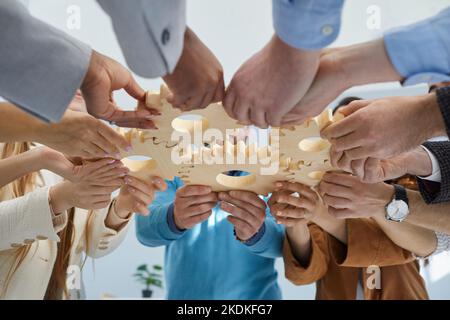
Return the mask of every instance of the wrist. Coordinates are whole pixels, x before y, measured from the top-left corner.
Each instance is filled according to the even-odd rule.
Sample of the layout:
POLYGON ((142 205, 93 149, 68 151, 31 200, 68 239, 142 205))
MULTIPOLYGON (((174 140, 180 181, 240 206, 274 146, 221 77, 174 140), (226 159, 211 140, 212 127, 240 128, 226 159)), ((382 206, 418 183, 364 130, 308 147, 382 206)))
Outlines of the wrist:
POLYGON ((393 81, 398 81, 402 80, 402 76, 396 71, 387 54, 383 39, 378 39, 370 42, 348 46, 342 49, 338 49, 337 53, 339 62, 343 67, 343 71, 347 79, 347 85, 349 87, 371 83, 393 81))
POLYGON ((118 217, 122 219, 126 219, 130 214, 132 211, 132 209, 128 208, 123 202, 122 197, 119 195, 113 203, 113 209, 115 213, 118 217))
POLYGON ((415 106, 419 115, 416 117, 418 128, 422 128, 422 130, 418 130, 418 132, 422 132, 426 135, 423 136, 422 142, 434 137, 447 135, 446 130, 445 122, 440 109, 437 98, 436 91, 418 98, 415 106))
POLYGON ((379 219, 385 219, 386 213, 386 208, 389 203, 394 199, 395 191, 395 189, 393 185, 385 184, 387 183, 384 183, 380 184, 380 194, 378 198, 381 202, 380 201, 380 205, 377 210, 374 210, 372 217, 372 218, 379 219))
POLYGON ((415 149, 404 154, 401 159, 405 166, 406 167, 405 174, 410 174, 416 176, 428 176, 432 174, 433 169, 431 160, 426 150, 421 146, 420 146, 415 149))
POLYGON ((292 64, 292 67, 296 67, 297 65, 303 69, 305 65, 305 60, 316 60, 318 63, 320 59, 320 50, 306 50, 292 47, 283 41, 280 37, 275 34, 272 38, 269 44, 270 50, 275 58, 280 59, 286 63, 292 64))
POLYGON ((75 206, 72 204, 69 188, 68 182, 63 182, 53 186, 49 188, 49 197, 51 200, 50 204, 53 212, 58 214, 67 210, 75 206))

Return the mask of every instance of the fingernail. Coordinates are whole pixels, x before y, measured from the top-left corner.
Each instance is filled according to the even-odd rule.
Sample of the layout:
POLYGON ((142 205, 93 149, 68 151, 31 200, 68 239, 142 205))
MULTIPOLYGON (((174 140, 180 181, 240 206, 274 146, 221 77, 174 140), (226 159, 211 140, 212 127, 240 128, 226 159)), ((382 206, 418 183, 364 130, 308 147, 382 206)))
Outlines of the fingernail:
POLYGON ((277 187, 281 187, 284 185, 280 182, 276 182, 275 185, 277 187))
POLYGON ((126 147, 125 150, 125 151, 130 152, 133 150, 133 147, 130 145, 126 147))
POLYGON ((115 163, 116 160, 114 159, 110 159, 108 162, 108 164, 112 164, 115 163))
POLYGON ((124 182, 125 180, 125 184, 129 184, 131 181, 132 180, 128 177, 125 177, 124 182))

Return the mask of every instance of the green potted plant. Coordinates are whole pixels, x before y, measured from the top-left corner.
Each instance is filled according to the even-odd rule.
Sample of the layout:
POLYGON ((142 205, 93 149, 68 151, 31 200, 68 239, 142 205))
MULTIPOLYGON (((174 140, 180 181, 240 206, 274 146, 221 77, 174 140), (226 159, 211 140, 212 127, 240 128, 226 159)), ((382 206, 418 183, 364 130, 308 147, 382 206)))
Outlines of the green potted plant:
POLYGON ((138 265, 136 273, 133 275, 137 281, 145 285, 145 289, 142 292, 142 298, 151 298, 153 291, 150 289, 153 287, 163 288, 162 279, 161 281, 162 275, 161 273, 163 268, 159 265, 152 265, 152 271, 149 271, 147 264, 143 264, 139 266, 138 265))

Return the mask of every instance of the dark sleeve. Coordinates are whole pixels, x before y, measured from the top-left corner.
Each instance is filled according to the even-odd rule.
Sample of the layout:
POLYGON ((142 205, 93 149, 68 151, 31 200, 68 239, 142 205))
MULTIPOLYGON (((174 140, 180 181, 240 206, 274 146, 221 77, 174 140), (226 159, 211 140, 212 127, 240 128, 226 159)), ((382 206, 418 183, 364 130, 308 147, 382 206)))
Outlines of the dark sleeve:
POLYGON ((444 120, 446 128, 447 135, 450 136, 450 86, 448 87, 439 88, 436 92, 438 104, 444 120))
MULTIPOLYGON (((417 179, 420 191, 422 196, 427 204, 433 204, 445 202, 450 202, 450 141, 440 141, 438 142, 428 142, 424 143, 424 147, 426 147, 436 158, 439 163, 441 174, 441 183, 438 183, 421 179, 417 179)), ((450 118, 450 112, 449 114, 449 120, 450 118)))

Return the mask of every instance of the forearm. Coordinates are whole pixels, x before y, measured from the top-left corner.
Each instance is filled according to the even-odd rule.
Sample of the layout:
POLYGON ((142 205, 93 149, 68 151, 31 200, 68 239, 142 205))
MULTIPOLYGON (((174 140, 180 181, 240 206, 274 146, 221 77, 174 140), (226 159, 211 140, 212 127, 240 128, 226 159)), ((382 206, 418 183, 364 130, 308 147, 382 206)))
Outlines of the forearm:
POLYGON ((410 190, 408 190, 409 206, 410 212, 405 221, 410 224, 418 226, 424 228, 445 233, 450 234, 450 203, 446 203, 427 205, 423 200, 419 192, 410 190))
POLYGON ((10 103, 0 103, 0 142, 29 142, 34 141, 39 142, 40 132, 45 125, 44 123, 28 114, 10 103))
POLYGON ((382 213, 374 216, 373 218, 386 235, 398 246, 420 257, 426 257, 435 251, 437 243, 436 235, 434 231, 405 222, 400 223, 392 221, 388 221, 382 213))
POLYGON ((30 173, 38 171, 43 169, 43 165, 34 155, 34 151, 29 151, 24 153, 6 158, 0 161, 0 188, 30 173))
POLYGON ((286 228, 286 233, 287 241, 289 241, 290 248, 293 255, 300 264, 304 267, 308 266, 310 261, 311 255, 311 235, 309 229, 307 225, 302 223, 290 228, 286 228))
POLYGON ((348 81, 348 87, 378 82, 399 81, 403 78, 396 70, 390 60, 387 54, 383 39, 378 39, 372 41, 337 49, 337 61, 342 65, 342 69, 348 81))
MULTIPOLYGON (((326 232, 344 244, 347 244, 347 228, 346 224, 345 219, 337 219, 328 214, 328 212, 324 212, 315 216, 310 220, 322 228, 326 232)), ((328 210, 324 207, 318 210, 328 210)))
POLYGON ((52 210, 55 214, 59 214, 73 207, 74 207, 71 197, 71 193, 70 186, 71 182, 65 181, 50 187, 49 194, 50 206, 52 210))

